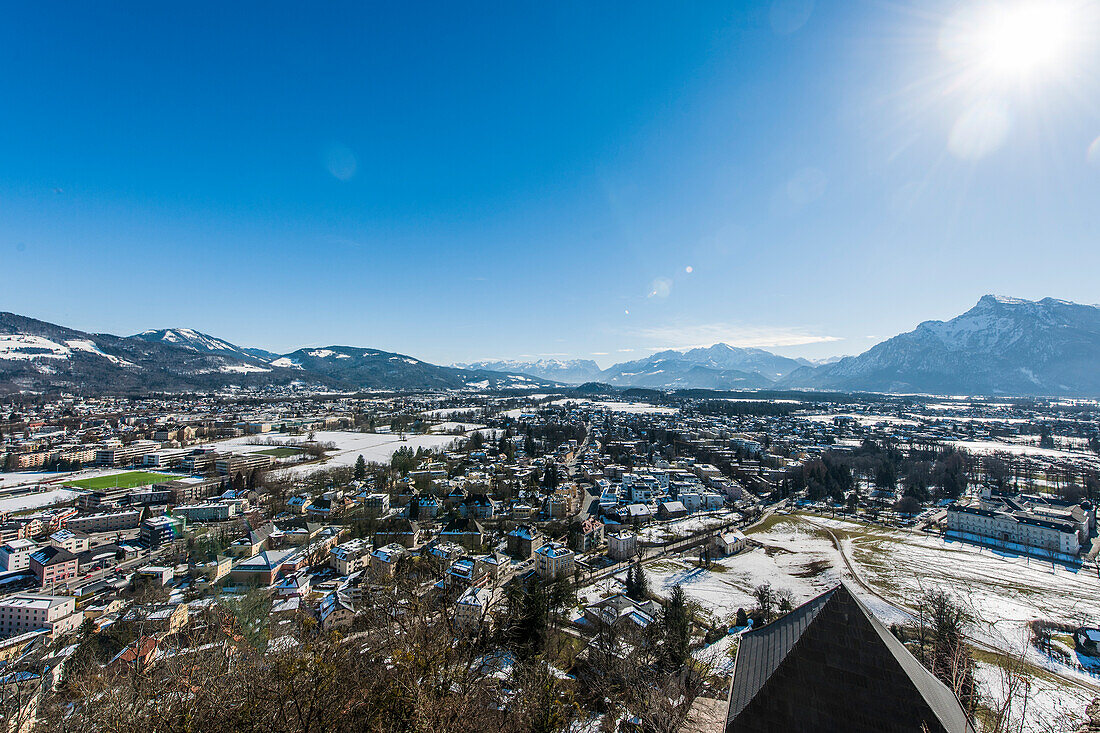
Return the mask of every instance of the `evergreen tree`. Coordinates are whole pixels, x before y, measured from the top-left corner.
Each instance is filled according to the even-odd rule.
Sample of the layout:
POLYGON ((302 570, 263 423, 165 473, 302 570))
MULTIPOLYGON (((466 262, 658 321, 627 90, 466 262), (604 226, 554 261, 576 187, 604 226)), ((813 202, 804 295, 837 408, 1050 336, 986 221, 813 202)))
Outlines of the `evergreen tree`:
POLYGON ((669 600, 664 609, 661 620, 661 628, 663 632, 663 662, 667 670, 678 670, 686 663, 688 657, 691 634, 691 619, 685 594, 681 585, 677 583, 672 589, 669 600))
POLYGON ((354 468, 354 479, 362 481, 366 478, 367 469, 365 460, 363 455, 361 453, 357 459, 354 468))

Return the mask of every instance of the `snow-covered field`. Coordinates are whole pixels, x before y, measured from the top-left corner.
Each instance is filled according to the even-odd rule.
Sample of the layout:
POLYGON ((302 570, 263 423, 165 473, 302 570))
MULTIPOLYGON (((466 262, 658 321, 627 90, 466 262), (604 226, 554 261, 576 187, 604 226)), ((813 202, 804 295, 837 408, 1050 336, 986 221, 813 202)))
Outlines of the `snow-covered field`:
POLYGON ((56 489, 48 491, 28 494, 15 497, 0 499, 0 512, 17 512, 40 508, 70 501, 81 492, 68 489, 56 489))
MULTIPOLYGON (((1100 618, 1100 582, 1094 570, 1076 572, 1038 560, 1005 555, 915 532, 911 533, 821 517, 789 516, 773 519, 759 531, 750 531, 750 537, 764 546, 717 561, 709 571, 696 567, 697 550, 679 559, 660 559, 645 564, 653 592, 666 596, 677 583, 716 620, 727 620, 739 608, 753 606, 752 589, 767 581, 776 589, 790 591, 799 604, 844 580, 884 623, 912 622, 907 610, 914 607, 922 592, 945 590, 968 608, 976 620, 971 632, 975 639, 1008 654, 1022 654, 1035 666, 1063 674, 1093 687, 1091 691, 1042 671, 1031 679, 1034 693, 1026 714, 1030 724, 1022 730, 1067 730, 1060 726, 1067 714, 1080 715, 1087 701, 1100 694, 1100 680, 1043 655, 1029 643, 1028 622, 1034 619, 1095 625, 1100 618), (861 580, 883 598, 866 591, 855 582, 826 530, 833 531, 861 580)), ((1000 694, 1000 667, 984 662, 979 669, 991 700, 1000 694)))
POLYGON ((878 425, 883 423, 915 427, 920 424, 914 420, 885 415, 859 414, 846 413, 844 414, 817 414, 804 416, 806 420, 821 423, 831 423, 837 418, 844 418, 853 420, 863 427, 878 425))
POLYGON ((448 435, 406 435, 404 441, 400 435, 347 432, 341 431, 316 431, 314 440, 324 443, 330 442, 336 444, 336 450, 328 454, 328 458, 324 463, 295 466, 286 469, 296 473, 307 473, 323 468, 341 466, 353 466, 360 454, 367 462, 386 463, 399 448, 408 447, 415 451, 420 448, 433 449, 443 449, 457 441, 462 442, 464 437, 448 435))
POLYGON ((975 454, 983 454, 1006 453, 1053 458, 1069 458, 1084 459, 1096 461, 1100 460, 1093 454, 1063 450, 1042 448, 1035 445, 1012 443, 997 441, 950 441, 951 445, 975 454))
POLYGON ((706 570, 696 567, 698 551, 691 551, 685 559, 664 558, 645 564, 652 591, 666 596, 676 584, 682 585, 686 593, 716 620, 726 620, 740 608, 750 609, 754 604, 752 589, 767 581, 777 590, 789 590, 799 605, 834 586, 842 577, 838 569, 843 565, 830 540, 814 535, 810 527, 784 524, 776 529, 753 534, 752 538, 765 546, 714 561, 712 569, 706 570))
POLYGON ((705 513, 698 513, 682 519, 651 524, 642 529, 638 533, 639 540, 645 542, 663 542, 737 520, 741 515, 730 509, 705 513))
POLYGON ((560 399, 550 403, 554 405, 563 405, 570 403, 587 406, 612 412, 646 414, 674 414, 678 412, 678 408, 656 406, 648 403, 634 402, 597 401, 582 399, 560 399))

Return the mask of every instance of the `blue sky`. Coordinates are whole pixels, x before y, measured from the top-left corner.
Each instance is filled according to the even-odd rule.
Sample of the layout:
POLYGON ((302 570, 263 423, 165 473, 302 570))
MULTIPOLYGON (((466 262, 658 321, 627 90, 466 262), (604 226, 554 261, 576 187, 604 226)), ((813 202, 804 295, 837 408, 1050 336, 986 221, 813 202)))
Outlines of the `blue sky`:
MULTIPOLYGON (((976 3, 778 0, 774 3, 136 3, 31 3, 3 8, 0 43, 0 308, 87 330, 127 334, 150 328, 188 326, 240 343, 284 351, 307 345, 350 344, 399 351, 437 362, 549 354, 616 361, 720 340, 812 357, 859 352, 926 319, 953 317, 988 292, 1100 303, 1100 110, 1098 50, 1091 30, 1049 66, 1024 76, 983 75, 944 38, 976 3)), ((1075 29, 1096 29, 1096 3, 1068 0, 1075 29)))

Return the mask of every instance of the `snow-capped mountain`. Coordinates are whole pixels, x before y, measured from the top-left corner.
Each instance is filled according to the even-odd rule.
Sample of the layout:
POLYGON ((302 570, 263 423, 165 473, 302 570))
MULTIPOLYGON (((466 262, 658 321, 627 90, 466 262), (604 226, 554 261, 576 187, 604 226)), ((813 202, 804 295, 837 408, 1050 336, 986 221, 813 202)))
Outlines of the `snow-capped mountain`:
POLYGON ((1047 298, 1039 302, 986 294, 972 309, 950 320, 922 322, 915 330, 892 338, 855 357, 847 357, 831 365, 796 370, 782 383, 786 386, 852 390, 952 394, 1071 395, 1100 396, 1100 307, 1047 298))
POLYGON ((284 384, 302 378, 299 373, 267 366, 252 357, 244 358, 190 348, 161 341, 88 333, 9 313, 0 313, 0 393, 23 390, 38 391, 61 389, 76 391, 117 393, 217 388, 229 384, 248 386, 262 384, 284 384))
POLYGON ((166 329, 147 330, 132 337, 149 342, 159 342, 203 353, 216 354, 249 360, 257 359, 264 362, 268 362, 276 356, 261 349, 246 349, 221 339, 187 328, 172 328, 166 329))
POLYGON ((601 371, 595 361, 583 359, 562 360, 558 359, 540 359, 533 361, 503 360, 482 361, 465 364, 455 364, 456 367, 468 369, 483 370, 522 374, 563 383, 580 384, 597 378, 601 371))
POLYGON ((734 347, 724 343, 718 343, 711 346, 692 349, 684 352, 668 351, 657 353, 652 358, 678 358, 684 361, 711 369, 731 369, 758 374, 772 380, 780 378, 803 365, 802 361, 782 356, 757 348, 734 347))
POLYGON ((56 389, 89 393, 140 393, 154 391, 214 390, 229 385, 249 387, 279 386, 293 383, 333 389, 480 389, 503 388, 528 389, 547 386, 547 382, 530 376, 436 366, 404 355, 356 347, 307 348, 282 356, 265 352, 258 356, 221 339, 187 329, 150 331, 131 337, 87 333, 10 313, 0 313, 0 394, 22 391, 42 392, 56 389))
POLYGON ((759 373, 704 365, 685 359, 684 354, 674 351, 666 351, 638 360, 616 364, 601 373, 596 381, 617 386, 643 387, 661 389, 752 389, 770 386, 772 381, 759 373))
POLYGON ((616 364, 601 373, 596 380, 614 385, 677 389, 688 388, 723 389, 741 389, 767 387, 780 378, 803 366, 805 362, 777 355, 760 349, 732 347, 722 342, 711 346, 691 349, 683 352, 672 350, 659 352, 643 359, 616 364))
POLYGON ((303 348, 274 360, 271 364, 322 375, 355 388, 376 389, 419 389, 508 388, 527 389, 547 385, 544 380, 520 374, 507 374, 496 371, 465 369, 435 365, 401 354, 359 347, 341 346, 330 346, 315 348, 303 348))

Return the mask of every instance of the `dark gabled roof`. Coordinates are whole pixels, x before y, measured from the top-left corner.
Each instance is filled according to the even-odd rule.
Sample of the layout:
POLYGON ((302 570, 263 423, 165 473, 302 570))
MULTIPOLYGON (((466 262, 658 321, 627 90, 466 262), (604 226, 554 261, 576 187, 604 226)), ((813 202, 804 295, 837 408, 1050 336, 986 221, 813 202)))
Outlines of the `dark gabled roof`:
POLYGON ((843 583, 810 601, 779 620, 742 636, 738 651, 730 695, 726 731, 816 731, 946 733, 974 733, 974 729, 953 692, 922 665, 843 583))
POLYGON ((469 533, 484 534, 484 530, 481 524, 472 517, 455 517, 449 521, 442 531, 445 534, 462 534, 469 533))
POLYGON ((47 546, 32 554, 30 557, 43 566, 53 565, 78 559, 76 555, 63 548, 52 546, 47 546))
POLYGON ((755 631, 744 633, 741 638, 735 663, 734 677, 730 696, 728 720, 735 719, 759 691, 788 654, 805 629, 833 594, 835 589, 813 599, 792 611, 782 618, 755 631))

